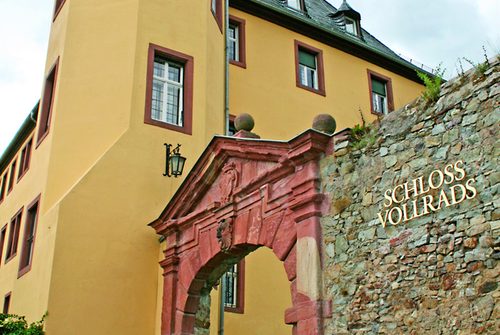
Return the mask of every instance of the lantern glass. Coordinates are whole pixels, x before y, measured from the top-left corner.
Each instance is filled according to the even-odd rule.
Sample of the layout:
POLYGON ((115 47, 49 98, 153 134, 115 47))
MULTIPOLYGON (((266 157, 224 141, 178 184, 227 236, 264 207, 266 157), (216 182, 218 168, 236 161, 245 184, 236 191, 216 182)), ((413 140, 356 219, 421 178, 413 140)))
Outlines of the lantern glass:
POLYGON ((170 165, 171 173, 173 176, 177 176, 181 175, 183 170, 186 158, 181 156, 179 153, 175 153, 170 159, 170 165))

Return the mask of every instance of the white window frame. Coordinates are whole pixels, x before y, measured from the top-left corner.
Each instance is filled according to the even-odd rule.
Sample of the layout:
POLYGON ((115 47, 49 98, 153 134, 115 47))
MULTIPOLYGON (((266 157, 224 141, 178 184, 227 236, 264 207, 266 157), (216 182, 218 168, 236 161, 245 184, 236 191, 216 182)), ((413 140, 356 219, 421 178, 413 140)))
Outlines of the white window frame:
MULTIPOLYGON (((151 109, 151 118, 154 120, 171 124, 182 127, 183 125, 183 113, 184 91, 184 65, 174 62, 167 60, 169 59, 160 58, 164 63, 164 64, 157 62, 155 58, 154 63, 159 64, 164 66, 164 77, 157 76, 154 72, 153 68, 153 84, 152 89, 154 89, 155 82, 160 82, 163 86, 163 99, 161 103, 162 108, 160 112, 159 118, 155 118, 153 114, 153 102, 151 109), (168 94, 168 90, 171 86, 179 89, 179 100, 177 108, 177 119, 175 123, 167 121, 167 115, 168 101, 167 96, 168 94), (168 79, 168 72, 170 66, 174 66, 180 68, 179 82, 172 80, 168 79)), ((153 94, 152 97, 153 100, 153 94)))
POLYGON ((345 29, 349 34, 356 35, 357 37, 358 33, 357 29, 357 25, 356 21, 347 17, 345 17, 345 29), (348 28, 347 30, 348 24, 353 27, 353 31, 349 31, 348 28))
POLYGON ((239 29, 239 25, 229 23, 229 30, 233 29, 234 31, 234 38, 228 35, 228 39, 229 43, 234 43, 234 57, 231 58, 231 54, 229 59, 238 62, 240 61, 240 56, 239 29))
MULTIPOLYGON (((386 115, 387 113, 388 115, 388 107, 387 96, 384 96, 380 94, 373 92, 372 93, 372 100, 374 112, 386 115)), ((385 83, 384 84, 386 87, 387 91, 387 87, 385 83)))
POLYGON ((211 0, 211 10, 215 15, 217 12, 217 0, 211 0))
POLYGON ((301 85, 317 90, 319 89, 318 66, 317 55, 315 55, 309 52, 302 50, 299 49, 299 53, 304 52, 314 56, 315 62, 315 68, 312 68, 299 62, 299 67, 300 81, 301 85), (310 83, 309 81, 310 76, 308 76, 308 72, 313 74, 312 75, 313 79, 313 83, 310 83))
POLYGON ((225 301, 225 296, 224 299, 224 307, 227 308, 237 308, 239 303, 238 298, 238 276, 240 269, 239 270, 239 265, 240 264, 236 263, 228 271, 223 274, 222 280, 225 280, 227 284, 227 279, 228 277, 232 278, 232 287, 225 286, 225 290, 224 294, 227 295, 227 290, 232 290, 232 292, 233 302, 231 303, 225 301))

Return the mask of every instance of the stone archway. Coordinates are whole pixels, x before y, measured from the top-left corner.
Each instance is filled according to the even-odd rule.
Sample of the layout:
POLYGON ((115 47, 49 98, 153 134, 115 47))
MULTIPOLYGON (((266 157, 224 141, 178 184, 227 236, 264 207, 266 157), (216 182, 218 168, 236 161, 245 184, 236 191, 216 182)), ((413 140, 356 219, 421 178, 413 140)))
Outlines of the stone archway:
POLYGON ((283 263, 290 285, 293 306, 286 310, 284 319, 287 324, 293 325, 293 334, 323 334, 322 318, 331 315, 330 304, 322 299, 322 272, 321 255, 322 243, 320 221, 324 200, 319 188, 319 158, 329 149, 332 137, 309 129, 289 142, 254 140, 220 137, 214 138, 163 212, 151 225, 158 233, 166 238, 167 246, 164 260, 160 262, 164 270, 162 325, 162 334, 193 334, 196 321, 196 314, 203 292, 224 269, 223 264, 229 259, 238 260, 262 245, 270 248, 283 263))

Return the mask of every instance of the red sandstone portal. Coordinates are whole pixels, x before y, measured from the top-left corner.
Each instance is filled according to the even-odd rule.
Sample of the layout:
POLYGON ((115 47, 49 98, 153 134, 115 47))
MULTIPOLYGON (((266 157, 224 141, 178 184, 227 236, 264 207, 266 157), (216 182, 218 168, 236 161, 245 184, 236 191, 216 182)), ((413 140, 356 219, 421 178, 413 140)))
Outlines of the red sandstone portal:
POLYGON ((330 304, 322 299, 321 229, 319 220, 324 197, 319 191, 319 158, 330 148, 331 136, 309 130, 289 141, 284 142, 215 137, 204 152, 182 185, 157 220, 150 224, 158 234, 165 236, 167 245, 164 260, 160 263, 164 270, 164 289, 162 319, 162 335, 193 334, 200 297, 224 272, 224 262, 241 259, 250 252, 261 246, 269 247, 283 263, 289 280, 293 304, 285 313, 285 323, 293 325, 293 334, 323 334, 322 318, 330 315, 330 304))

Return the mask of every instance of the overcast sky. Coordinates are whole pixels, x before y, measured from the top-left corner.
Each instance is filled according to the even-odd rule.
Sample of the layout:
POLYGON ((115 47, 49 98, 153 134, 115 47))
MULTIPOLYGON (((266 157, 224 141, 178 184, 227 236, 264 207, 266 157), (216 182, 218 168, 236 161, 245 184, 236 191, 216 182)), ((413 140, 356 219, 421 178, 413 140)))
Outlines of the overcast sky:
MULTIPOLYGON (((350 5, 362 14, 361 24, 369 32, 395 51, 433 68, 442 62, 447 71, 445 77, 449 78, 456 75, 456 62, 458 57, 465 57, 477 63, 484 60, 482 46, 484 45, 490 57, 500 52, 500 0, 429 0, 425 1, 407 0, 349 0, 350 5)), ((45 59, 54 0, 0 0, 0 154, 7 147, 24 119, 40 97, 44 74, 45 59)), ((328 0, 335 6, 339 6, 342 0, 328 0)), ((467 63, 463 62, 464 67, 471 67, 467 63)), ((200 0, 182 0, 186 1, 202 1, 200 0)))

